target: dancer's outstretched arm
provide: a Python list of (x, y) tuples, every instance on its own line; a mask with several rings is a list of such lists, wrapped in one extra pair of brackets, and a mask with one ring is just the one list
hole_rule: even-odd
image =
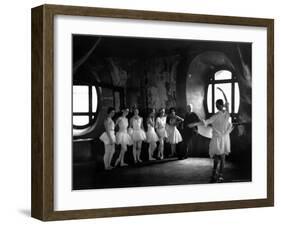
[(227, 112), (229, 112), (229, 103), (226, 96), (224, 92), (221, 88), (217, 87), (217, 89), (221, 91), (224, 97), (225, 103), (225, 107)]
[(184, 121), (185, 120), (181, 117), (177, 115), (176, 114), (176, 118), (180, 121)]

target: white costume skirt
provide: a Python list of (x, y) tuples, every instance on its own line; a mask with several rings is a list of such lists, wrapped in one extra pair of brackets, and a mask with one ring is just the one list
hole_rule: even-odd
[(157, 129), (157, 133), (160, 139), (161, 138), (166, 138), (168, 136), (167, 133), (166, 129), (164, 128), (160, 128), (162, 129)]
[(132, 140), (130, 136), (127, 132), (117, 132), (116, 137), (116, 143), (119, 144), (128, 145), (132, 145)]
[(230, 140), (229, 133), (228, 135), (218, 136), (213, 136), (210, 142), (209, 147), (209, 154), (211, 158), (215, 155), (220, 155), (224, 154), (228, 155), (230, 152)]
[(176, 127), (177, 126), (167, 126), (167, 135), (168, 133), (167, 141), (172, 144), (176, 144), (180, 142), (182, 142), (182, 137), (180, 133)]
[(146, 142), (150, 143), (155, 142), (157, 142), (159, 140), (154, 128), (148, 128), (148, 131), (146, 133)]
[(146, 139), (146, 135), (144, 131), (141, 129), (139, 130), (132, 130), (132, 134), (131, 136), (133, 141), (144, 141)]
[[(105, 132), (98, 138), (106, 145), (107, 145), (111, 143), (110, 138), (109, 138), (107, 133)], [(116, 143), (116, 138), (114, 132), (115, 131), (110, 131), (109, 133), (114, 143)]]

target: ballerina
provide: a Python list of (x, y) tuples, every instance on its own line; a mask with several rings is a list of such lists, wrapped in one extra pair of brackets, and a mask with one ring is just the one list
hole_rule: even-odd
[(114, 154), (115, 150), (115, 147), (116, 139), (114, 131), (115, 125), (113, 120), (112, 119), (112, 118), (115, 114), (115, 109), (111, 107), (110, 107), (107, 112), (107, 117), (104, 122), (105, 132), (100, 136), (100, 140), (103, 141), (105, 149), (105, 152), (103, 157), (105, 170), (109, 170), (113, 168), (111, 165), (112, 158)]
[(143, 118), (139, 116), (139, 112), (138, 108), (134, 108), (133, 113), (134, 114), (132, 118), (130, 120), (130, 124), (131, 132), (130, 132), (133, 143), (133, 153), (134, 161), (135, 163), (140, 162), (142, 162), (142, 160), (140, 159), (142, 143), (146, 138), (146, 135), (143, 129)]
[(116, 143), (121, 145), (121, 150), (119, 156), (116, 161), (115, 164), (116, 167), (120, 162), (121, 167), (122, 166), (127, 166), (127, 165), (124, 161), (124, 157), (127, 150), (127, 145), (132, 145), (132, 141), (130, 136), (128, 133), (128, 125), (129, 125), (127, 117), (126, 119), (127, 114), (128, 116), (129, 110), (128, 108), (123, 108), (122, 111), (122, 116), (117, 119), (116, 124), (117, 125), (119, 129), (116, 135)]
[(155, 126), (156, 130), (159, 140), (158, 153), (158, 157), (159, 159), (163, 159), (164, 157), (164, 139), (168, 138), (167, 137), (166, 125), (166, 121), (167, 117), (165, 113), (165, 109), (163, 108), (161, 108), (159, 112), (159, 116), (156, 119), (156, 124)]
[(153, 154), (157, 146), (156, 142), (159, 140), (157, 135), (155, 131), (155, 111), (156, 110), (152, 109), (149, 114), (147, 120), (146, 124), (147, 122), (146, 142), (149, 143), (148, 153), (149, 155), (149, 160), (155, 160), (155, 158), (153, 158)]
[(168, 133), (167, 141), (170, 143), (171, 147), (171, 156), (175, 156), (176, 152), (176, 144), (182, 142), (182, 137), (180, 133), (177, 128), (178, 123), (184, 121), (184, 119), (176, 115), (176, 113), (175, 108), (170, 108), (170, 114), (167, 120), (167, 135)]
[[(222, 99), (218, 99), (216, 102), (216, 107), (219, 111), (210, 118), (202, 122), (206, 125), (204, 126), (211, 124), (213, 129), (213, 134), (210, 142), (209, 149), (209, 153), (210, 157), (214, 160), (213, 164), (213, 168), (211, 182), (223, 182), (223, 171), (225, 163), (225, 156), (229, 154), (231, 150), (230, 149), (230, 134), (233, 129), (232, 123), (230, 122), (229, 105), (227, 98), (224, 92), (221, 88), (218, 88), (223, 94), (225, 101), (225, 105)], [(219, 165), (219, 170), (218, 168)]]

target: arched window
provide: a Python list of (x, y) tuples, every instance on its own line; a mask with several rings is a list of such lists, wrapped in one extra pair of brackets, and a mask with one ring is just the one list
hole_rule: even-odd
[(94, 123), (95, 123), (98, 116), (99, 110), (99, 106), (102, 102), (102, 104), (109, 107), (112, 106), (118, 111), (120, 110), (121, 106), (124, 106), (124, 91), (122, 87), (118, 87), (99, 82), (85, 85), (79, 84), (81, 85), (73, 85), (73, 135), (78, 137), (86, 134), (92, 131)]
[(88, 127), (94, 123), (94, 120), (96, 116), (98, 104), (98, 97), (97, 90), (95, 86), (83, 85), (74, 85), (73, 88), (73, 128), (76, 130), (82, 130)]
[(229, 103), (229, 110), (232, 116), (238, 113), (239, 109), (240, 101), (240, 92), (238, 83), (237, 78), (233, 75), (231, 71), (225, 70), (219, 70), (212, 75), (210, 76), (208, 88), (207, 93), (207, 104), (208, 112), (211, 113), (215, 113), (218, 111), (215, 106), (216, 100), (221, 99), (225, 100), (224, 99), (223, 94), (216, 88), (221, 88), (224, 92), (225, 93)]

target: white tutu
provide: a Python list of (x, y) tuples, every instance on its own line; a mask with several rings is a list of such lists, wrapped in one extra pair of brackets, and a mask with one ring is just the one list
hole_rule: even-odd
[(182, 137), (180, 133), (176, 127), (177, 126), (167, 126), (167, 135), (168, 133), (167, 141), (172, 144), (176, 144), (180, 142), (182, 142)]
[(230, 152), (230, 137), (229, 135), (232, 130), (232, 125), (230, 121), (230, 116), (228, 112), (226, 111), (219, 111), (214, 115), (210, 118), (203, 122), (206, 125), (212, 124), (213, 131), (212, 132), (212, 137), (209, 146), (209, 154), (211, 158), (215, 155), (220, 155), (224, 154), (228, 155)]
[(167, 132), (165, 126), (166, 128), (166, 116), (164, 117), (157, 117), (156, 122), (156, 130), (159, 137), (160, 138), (167, 138)]
[[(107, 133), (105, 131), (99, 138), (103, 143), (107, 145), (111, 143), (111, 141)], [(116, 138), (114, 132), (115, 131), (110, 131), (109, 133), (113, 141), (113, 143), (116, 143)]]
[(157, 133), (160, 139), (161, 138), (167, 138), (168, 136), (167, 132), (165, 128), (159, 128), (161, 129), (157, 129)]
[(122, 132), (117, 132), (116, 137), (116, 142), (117, 144), (132, 145), (132, 140), (129, 134), (126, 132), (120, 131)]
[(144, 131), (141, 129), (137, 130), (133, 130), (132, 133), (132, 134), (131, 136), (133, 141), (144, 141), (146, 139), (146, 135)]
[(133, 128), (129, 128), (129, 130), (128, 131), (132, 138), (132, 140), (136, 142), (137, 141), (142, 141), (146, 139), (146, 135), (142, 128), (142, 120), (144, 120), (140, 117), (136, 117), (138, 118), (133, 117), (131, 120), (131, 124)]
[(146, 142), (150, 143), (155, 142), (157, 142), (159, 140), (154, 128), (155, 127), (149, 126), (148, 125), (148, 129), (146, 133)]
[(221, 136), (213, 136), (210, 142), (209, 147), (209, 154), (211, 158), (215, 155), (220, 155), (224, 154), (228, 155), (230, 152), (230, 138), (228, 133), (227, 135)]
[(129, 130), (127, 130), (129, 135), (132, 136), (133, 132), (133, 130), (130, 126), (130, 128), (127, 129)]

